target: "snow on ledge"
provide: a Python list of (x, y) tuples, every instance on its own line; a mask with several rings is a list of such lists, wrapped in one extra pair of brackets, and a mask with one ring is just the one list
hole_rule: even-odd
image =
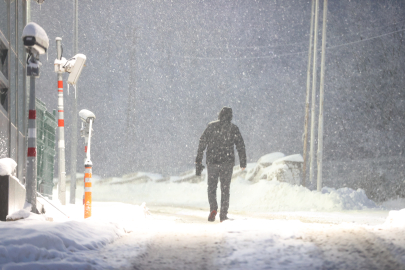
[(16, 168), (17, 164), (13, 159), (9, 158), (3, 158), (1, 159), (0, 160), (0, 176), (12, 175), (14, 172)]

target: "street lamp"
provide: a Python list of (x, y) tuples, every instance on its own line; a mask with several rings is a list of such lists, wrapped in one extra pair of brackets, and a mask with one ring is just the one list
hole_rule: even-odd
[(35, 95), (35, 78), (39, 76), (41, 63), (39, 60), (39, 55), (46, 53), (49, 46), (49, 39), (44, 29), (36, 23), (32, 22), (27, 24), (23, 30), (22, 39), (28, 55), (26, 68), (27, 74), (30, 78), (29, 114), (28, 127), (28, 134), (27, 138), (28, 142), (27, 155), (26, 191), (26, 201), (32, 205), (31, 211), (38, 213), (36, 206), (37, 182), (37, 167), (36, 148), (37, 144), (36, 135), (36, 118)]

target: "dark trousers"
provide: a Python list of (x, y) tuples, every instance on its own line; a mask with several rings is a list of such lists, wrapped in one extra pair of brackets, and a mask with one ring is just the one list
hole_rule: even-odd
[(233, 170), (233, 164), (207, 164), (208, 174), (208, 198), (210, 206), (210, 211), (214, 210), (218, 210), (218, 207), (216, 195), (218, 180), (219, 177), (221, 184), (221, 205), (220, 216), (225, 218), (228, 212), (230, 195), (230, 187)]

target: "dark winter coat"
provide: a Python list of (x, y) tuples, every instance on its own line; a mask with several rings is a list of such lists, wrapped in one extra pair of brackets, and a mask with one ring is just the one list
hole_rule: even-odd
[(211, 122), (205, 130), (200, 139), (196, 160), (196, 163), (201, 163), (203, 158), (203, 153), (205, 149), (207, 149), (206, 156), (206, 164), (219, 164), (230, 163), (235, 164), (234, 144), (238, 152), (240, 163), (240, 167), (245, 168), (246, 166), (246, 154), (244, 142), (238, 127), (231, 123), (232, 115), (232, 109), (230, 108), (224, 107), (219, 114), (219, 120)]

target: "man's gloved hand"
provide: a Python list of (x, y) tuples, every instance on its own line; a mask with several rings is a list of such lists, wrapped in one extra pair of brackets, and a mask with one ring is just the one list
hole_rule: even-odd
[(205, 167), (206, 166), (204, 166), (200, 163), (196, 163), (196, 176), (201, 176), (201, 173)]

